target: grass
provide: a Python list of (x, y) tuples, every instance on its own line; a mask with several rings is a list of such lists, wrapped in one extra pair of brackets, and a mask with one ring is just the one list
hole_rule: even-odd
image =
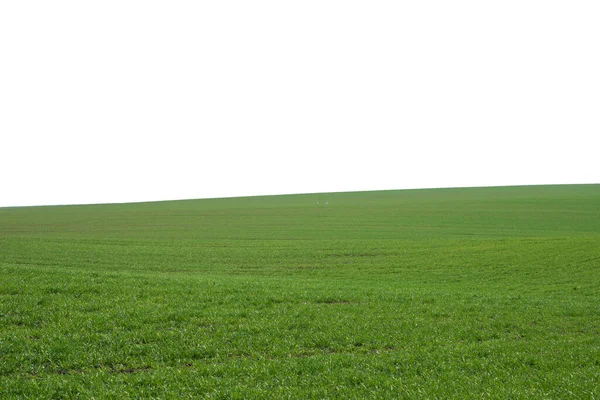
[(0, 398), (15, 398), (552, 398), (600, 399), (600, 185), (544, 186), (419, 190), (298, 195), (106, 205), (0, 208)]

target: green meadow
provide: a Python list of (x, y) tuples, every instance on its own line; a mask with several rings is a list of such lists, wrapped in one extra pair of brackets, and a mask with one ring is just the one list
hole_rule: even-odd
[(537, 186), (412, 190), (274, 196), (101, 205), (0, 208), (0, 398), (62, 399), (191, 398), (249, 399), (258, 398), (423, 398), (600, 399), (600, 185)]

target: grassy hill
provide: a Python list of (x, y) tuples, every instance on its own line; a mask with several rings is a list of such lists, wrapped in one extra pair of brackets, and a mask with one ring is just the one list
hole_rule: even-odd
[(525, 398), (600, 398), (600, 185), (549, 186), (441, 189), (315, 194), (103, 205), (0, 208), (0, 398), (188, 398), (448, 398), (480, 397)]

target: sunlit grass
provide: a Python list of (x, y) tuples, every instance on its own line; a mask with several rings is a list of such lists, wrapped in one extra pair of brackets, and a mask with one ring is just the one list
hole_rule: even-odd
[(137, 398), (141, 397), (278, 398), (445, 398), (449, 397), (540, 398), (598, 398), (600, 375), (600, 185), (583, 185), (398, 191), (285, 196), (113, 205), (17, 208), (0, 209), (0, 398)]

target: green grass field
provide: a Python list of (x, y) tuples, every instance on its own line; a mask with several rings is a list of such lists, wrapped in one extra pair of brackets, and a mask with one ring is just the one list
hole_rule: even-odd
[(0, 208), (0, 398), (394, 398), (547, 398), (600, 399), (600, 185), (544, 186), (417, 190), (276, 196), (106, 205)]

